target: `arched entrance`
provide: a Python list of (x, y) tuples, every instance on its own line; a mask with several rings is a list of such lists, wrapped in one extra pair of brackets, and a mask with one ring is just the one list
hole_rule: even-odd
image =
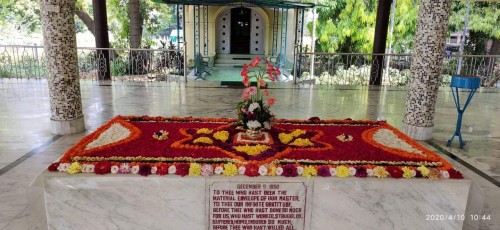
[(217, 53), (226, 54), (264, 54), (264, 27), (263, 17), (255, 9), (240, 7), (236, 7), (227, 10), (220, 14), (217, 20), (218, 28), (217, 37)]

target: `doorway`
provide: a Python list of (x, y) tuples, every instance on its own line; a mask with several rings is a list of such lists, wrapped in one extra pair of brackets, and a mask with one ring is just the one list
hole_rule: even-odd
[(238, 7), (240, 8), (235, 8), (231, 9), (231, 54), (250, 54), (250, 45), (251, 23), (251, 10), (248, 8)]

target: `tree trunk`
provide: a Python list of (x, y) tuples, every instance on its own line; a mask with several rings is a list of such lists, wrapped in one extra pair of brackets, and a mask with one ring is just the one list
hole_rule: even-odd
[[(495, 66), (495, 58), (489, 58), (487, 69), (487, 73), (491, 73), (491, 79), (487, 82), (486, 82), (485, 86), (489, 87), (493, 87), (500, 79), (500, 65)], [(494, 38), (492, 44), (491, 48), (489, 52), (489, 55), (496, 55), (500, 54), (500, 39)]]
[(500, 53), (500, 39), (494, 38), (496, 39), (493, 39), (492, 45), (490, 51), (489, 50), (489, 55), (499, 55)]
[(140, 48), (142, 36), (143, 24), (143, 19), (141, 14), (140, 13), (140, 0), (130, 0), (129, 3), (129, 7), (130, 29), (130, 48)]
[(89, 31), (95, 36), (95, 31), (94, 22), (90, 15), (86, 13), (86, 12), (81, 9), (76, 8), (75, 13), (78, 17), (86, 26)]
[[(95, 38), (95, 30), (94, 21), (87, 12), (86, 12), (82, 9), (76, 8), (75, 13), (81, 21), (85, 24), (87, 28), (92, 34)], [(118, 55), (115, 50), (111, 50), (110, 53), (110, 60), (114, 60)], [(113, 48), (111, 44), (110, 44), (109, 48)]]

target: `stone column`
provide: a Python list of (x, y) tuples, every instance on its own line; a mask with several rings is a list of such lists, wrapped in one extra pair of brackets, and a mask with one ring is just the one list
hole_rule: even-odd
[[(386, 51), (386, 45), (388, 32), (389, 18), (390, 17), (392, 0), (378, 0), (377, 12), (373, 46), (372, 53), (377, 54), (384, 54)], [(370, 76), (370, 85), (381, 85), (382, 81), (382, 76), (384, 60), (384, 55), (374, 55), (371, 67)]]
[[(106, 7), (106, 1), (100, 0), (92, 0), (95, 30), (94, 33), (95, 38), (96, 48), (110, 48), (109, 38), (108, 33), (107, 12)], [(97, 72), (99, 80), (111, 80), (110, 69), (110, 56), (111, 50), (97, 50), (96, 55), (97, 53), (98, 66), (99, 68)]]
[(40, 13), (43, 32), (45, 53), (47, 68), (47, 81), (48, 81), (51, 110), (51, 133), (60, 135), (77, 133), (85, 130), (81, 99), (78, 69), (74, 16), (75, 4), (76, 0), (40, 0)]
[(451, 0), (420, 0), (419, 11), (412, 58), (411, 72), (412, 76), (410, 80), (408, 92), (406, 100), (406, 109), (403, 121), (402, 131), (415, 140), (427, 140), (431, 139), (434, 125), (433, 121), (435, 113), (435, 107), (439, 84), (438, 83), (443, 63), (445, 43), (448, 21), (450, 14)]

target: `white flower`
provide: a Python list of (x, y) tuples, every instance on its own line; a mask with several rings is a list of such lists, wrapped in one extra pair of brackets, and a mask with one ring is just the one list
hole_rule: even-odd
[(334, 169), (333, 167), (329, 169), (330, 171), (331, 176), (336, 176), (337, 175), (337, 171), (335, 167)]
[(151, 174), (156, 174), (157, 170), (157, 166), (153, 166), (152, 168), (151, 166)]
[(67, 171), (70, 165), (69, 163), (63, 163), (59, 164), (59, 165), (57, 169), (59, 170), (57, 171), (65, 172)]
[(168, 169), (168, 174), (175, 174), (176, 172), (176, 166), (175, 165), (171, 165)]
[(268, 171), (267, 167), (265, 165), (261, 165), (259, 168), (259, 171), (258, 171), (261, 176), (263, 176), (267, 175)]
[(269, 123), (270, 122), (265, 121), (267, 122), (264, 122), (264, 128), (267, 129), (271, 129), (271, 127)]
[(248, 128), (252, 129), (256, 129), (261, 127), (260, 121), (259, 123), (257, 120), (250, 120), (252, 121), (248, 121), (247, 124)]
[(244, 166), (240, 166), (238, 169), (238, 173), (241, 175), (243, 175), (245, 172), (246, 168)]
[(94, 168), (94, 165), (90, 164), (82, 164), (82, 169), (80, 170), (84, 173), (92, 173)]
[(88, 164), (87, 169), (88, 172), (90, 173), (94, 173), (95, 165), (93, 164)]
[(441, 170), (440, 173), (442, 178), (447, 179), (450, 177), (449, 172), (445, 170)]
[(113, 165), (112, 167), (111, 165), (111, 170), (110, 170), (112, 174), (117, 174), (119, 171), (119, 167), (115, 165)]
[(367, 176), (372, 177), (373, 175), (373, 169), (367, 169), (366, 172), (367, 172)]
[(283, 168), (281, 167), (277, 167), (276, 170), (276, 175), (280, 176), (283, 172)]
[(354, 176), (355, 175), (357, 171), (356, 168), (352, 167), (349, 167), (348, 170), (349, 170), (349, 174), (352, 176)]
[(304, 170), (305, 169), (301, 166), (296, 167), (297, 169), (297, 173), (298, 175), (302, 175), (302, 174)]
[(260, 106), (259, 103), (255, 102), (253, 103), (251, 103), (248, 108), (249, 113), (250, 112), (252, 112), (256, 109), (261, 107)]
[(130, 169), (131, 171), (129, 163), (122, 163), (120, 166), (119, 174), (120, 173), (130, 173)]
[(224, 170), (222, 166), (217, 166), (214, 171), (215, 173), (215, 174), (219, 175), (223, 173)]
[(136, 174), (138, 173), (140, 168), (139, 169), (139, 165), (136, 165), (131, 168), (131, 173)]
[(412, 169), (411, 172), (412, 172), (412, 176), (415, 177), (416, 175), (416, 171)]
[(201, 175), (205, 177), (211, 176), (213, 173), (213, 166), (210, 164), (203, 164), (201, 167)]

